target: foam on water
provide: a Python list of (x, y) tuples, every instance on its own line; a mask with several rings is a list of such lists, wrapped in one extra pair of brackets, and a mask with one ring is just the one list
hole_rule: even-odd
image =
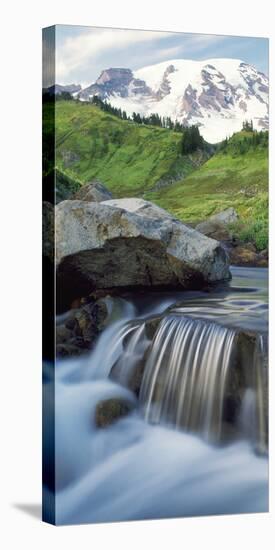
[[(144, 325), (146, 316), (163, 312), (173, 301), (171, 297), (140, 311), (126, 302), (123, 307), (122, 318), (110, 324), (104, 331), (90, 357), (61, 361), (55, 368), (55, 421), (56, 523), (62, 524), (254, 512), (268, 511), (268, 463), (266, 455), (257, 455), (254, 451), (253, 440), (255, 436), (252, 425), (257, 414), (257, 408), (262, 408), (261, 371), (261, 354), (264, 341), (260, 335), (254, 359), (256, 385), (245, 390), (238, 420), (239, 437), (225, 445), (211, 445), (210, 433), (221, 431), (222, 405), (230, 369), (236, 331), (230, 327), (226, 328), (214, 323), (211, 315), (209, 321), (184, 318), (184, 312), (176, 308), (165, 317), (156, 334), (152, 344), (146, 340)], [(132, 413), (107, 428), (96, 428), (95, 415), (97, 404), (110, 397), (131, 401), (135, 407)], [(145, 353), (146, 367), (139, 399), (126, 387), (134, 365)], [(120, 360), (120, 384), (109, 379), (112, 368)], [(45, 392), (52, 382), (51, 367), (45, 369)], [(211, 309), (211, 294), (207, 304)]]

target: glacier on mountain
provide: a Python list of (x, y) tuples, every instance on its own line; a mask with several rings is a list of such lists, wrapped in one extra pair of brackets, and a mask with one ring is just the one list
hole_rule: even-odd
[(104, 70), (95, 82), (81, 91), (77, 96), (82, 100), (89, 100), (95, 95), (110, 102), (113, 106), (126, 111), (129, 116), (134, 112), (145, 115), (156, 113), (163, 117), (169, 117), (188, 126), (194, 124), (199, 126), (201, 135), (209, 142), (214, 143), (220, 141), (242, 128), (243, 120), (253, 120), (254, 127), (258, 130), (268, 129), (268, 78), (254, 67), (238, 59), (230, 59), (226, 58), (197, 61), (177, 59), (156, 64), (133, 71), (125, 68), (113, 68)]

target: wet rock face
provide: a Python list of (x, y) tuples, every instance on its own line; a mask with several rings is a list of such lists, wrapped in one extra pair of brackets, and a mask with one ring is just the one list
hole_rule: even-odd
[(230, 259), (230, 263), (237, 266), (258, 267), (268, 267), (268, 254), (267, 249), (259, 253), (256, 250), (255, 246), (251, 242), (246, 244), (228, 248), (228, 252)]
[[(138, 398), (140, 393), (146, 362), (147, 352), (146, 354), (146, 350), (143, 355), (138, 358), (131, 366), (131, 368), (126, 378), (123, 376), (122, 369), (121, 358), (123, 360), (123, 356), (114, 364), (110, 372), (109, 378), (128, 388)], [(124, 353), (126, 353), (126, 346), (124, 342)], [(131, 357), (131, 363), (133, 363), (133, 357)], [(148, 343), (149, 346), (149, 340)]]
[(59, 322), (56, 327), (56, 354), (58, 358), (79, 355), (89, 352), (93, 347), (99, 334), (103, 329), (108, 316), (108, 309), (105, 300), (98, 300), (97, 302), (83, 305), (81, 307), (70, 310), (64, 317), (63, 321)]
[(95, 412), (95, 423), (97, 428), (105, 428), (111, 425), (127, 415), (133, 410), (134, 406), (133, 402), (120, 398), (112, 398), (100, 402), (97, 406)]
[(198, 288), (204, 284), (230, 278), (228, 259), (224, 250), (217, 241), (208, 238), (183, 224), (162, 209), (147, 201), (140, 199), (122, 199), (96, 203), (80, 201), (64, 201), (56, 206), (56, 258), (58, 266), (57, 279), (59, 293), (71, 291), (71, 300), (74, 293), (79, 292), (74, 297), (87, 295), (95, 289), (110, 288), (163, 286), (168, 287)]
[(107, 200), (112, 199), (112, 193), (100, 182), (95, 180), (84, 185), (77, 191), (73, 197), (73, 200), (80, 200), (90, 202), (101, 202)]

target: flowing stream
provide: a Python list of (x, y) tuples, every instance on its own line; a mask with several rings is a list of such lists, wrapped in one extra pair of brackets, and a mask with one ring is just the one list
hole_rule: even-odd
[(169, 316), (164, 318), (153, 342), (147, 362), (142, 383), (140, 399), (144, 406), (145, 418), (156, 423), (161, 423), (162, 419), (176, 426), (200, 431), (209, 439), (213, 429), (220, 435), (226, 381), (234, 342), (235, 332), (212, 322), (211, 323), (175, 316)]
[[(126, 520), (234, 513), (262, 512), (268, 510), (267, 408), (267, 270), (259, 268), (232, 268), (233, 277), (230, 284), (220, 285), (207, 292), (178, 292), (145, 294), (139, 298), (129, 295), (120, 300), (121, 312), (120, 318), (110, 323), (101, 335), (93, 352), (85, 358), (61, 361), (57, 366), (55, 374), (56, 482), (56, 520), (59, 524)], [(117, 399), (131, 404), (132, 412), (105, 428), (96, 428), (96, 406), (107, 399)]]

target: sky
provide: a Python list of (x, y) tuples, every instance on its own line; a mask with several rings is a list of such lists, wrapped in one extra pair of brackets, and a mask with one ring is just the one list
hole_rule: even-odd
[(80, 84), (87, 87), (98, 78), (102, 70), (112, 67), (123, 67), (135, 70), (145, 66), (174, 59), (182, 59), (203, 60), (223, 57), (240, 59), (255, 66), (259, 70), (268, 75), (268, 39), (262, 38), (228, 36), (216, 35), (128, 30), (77, 26), (57, 25), (56, 30), (56, 83), (63, 84)]

